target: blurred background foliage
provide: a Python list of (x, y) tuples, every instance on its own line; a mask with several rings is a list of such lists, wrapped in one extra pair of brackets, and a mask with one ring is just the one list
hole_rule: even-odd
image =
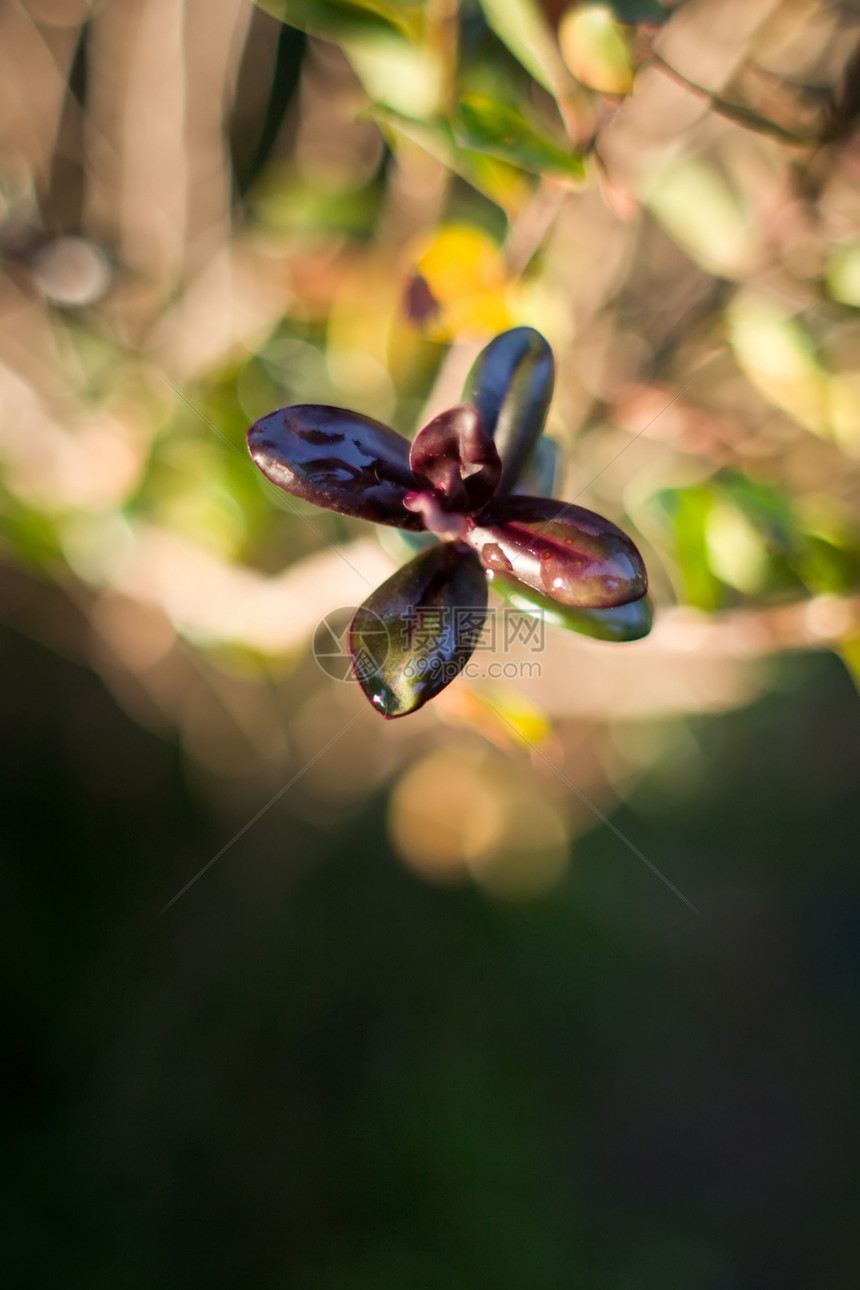
[[(13, 1167), (7, 1175), (9, 1266), (83, 1285), (255, 1284), (297, 1287), (754, 1287), (852, 1283), (857, 1272), (850, 1228), (857, 1029), (857, 681), (860, 676), (860, 9), (836, 0), (263, 0), (6, 0), (0, 7), (0, 653), (4, 666), (5, 960), (13, 985), (4, 1066)], [(557, 492), (617, 519), (646, 553), (657, 610), (651, 637), (624, 648), (548, 630), (537, 676), (525, 645), (495, 656), (510, 671), (456, 682), (426, 711), (390, 727), (310, 660), (309, 640), (326, 611), (359, 603), (403, 555), (363, 526), (275, 494), (248, 463), (246, 425), (275, 406), (308, 400), (354, 407), (407, 433), (457, 397), (475, 354), (500, 329), (534, 325), (555, 350), (559, 376), (548, 428), (565, 464)], [(155, 913), (276, 794), (274, 805), (159, 922)], [(702, 910), (699, 919), (641, 864), (646, 855)]]

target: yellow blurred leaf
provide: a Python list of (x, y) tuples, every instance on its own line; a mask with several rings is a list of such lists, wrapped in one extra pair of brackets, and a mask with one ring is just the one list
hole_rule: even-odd
[(553, 736), (552, 726), (545, 712), (519, 689), (510, 685), (496, 683), (485, 686), (482, 697), (486, 705), (507, 728), (511, 736), (529, 746), (545, 746)]
[(438, 306), (438, 312), (427, 322), (427, 334), (434, 339), (442, 340), (457, 336), (479, 338), (501, 331), (512, 324), (507, 298), (508, 287), (503, 259), (498, 244), (484, 231), (474, 226), (458, 224), (445, 226), (413, 247), (413, 263)]
[(626, 95), (632, 88), (634, 76), (631, 58), (631, 42), (626, 28), (615, 19), (610, 8), (603, 4), (590, 4), (568, 10), (562, 18), (558, 32), (561, 51), (567, 65), (580, 82), (592, 89), (611, 95)]
[(516, 747), (546, 747), (552, 739), (554, 732), (547, 714), (520, 690), (510, 684), (500, 683), (486, 683), (478, 690), (460, 680), (442, 692), (434, 702), (439, 713), (450, 724), (470, 727), (501, 748), (508, 749)]
[(467, 294), (472, 294), (502, 285), (503, 278), (499, 246), (486, 232), (474, 226), (458, 224), (444, 226), (435, 234), (418, 261), (418, 267), (430, 285), (434, 295), (440, 302), (447, 304)]

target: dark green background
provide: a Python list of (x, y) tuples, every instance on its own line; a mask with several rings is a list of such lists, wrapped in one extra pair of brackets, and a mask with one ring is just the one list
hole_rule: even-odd
[(7, 628), (0, 639), (2, 672), (5, 1028), (2, 1103), (6, 1126), (2, 1239), (12, 1285), (94, 1287), (270, 1286), (314, 1290), (523, 1290), (575, 1286), (644, 1290), (851, 1285), (858, 1270), (855, 1233), (858, 1041), (858, 698), (840, 664), (829, 655), (784, 658), (767, 695), (747, 711), (695, 721), (702, 771), (683, 792), (662, 773), (643, 785), (614, 821), (701, 909), (695, 917), (604, 827), (580, 840), (570, 878), (546, 897), (523, 904), (500, 904), (471, 889), (439, 891), (408, 876), (388, 850), (381, 795), (347, 826), (313, 827), (296, 815), (298, 785), (160, 919), (157, 910), (246, 820), (213, 814), (189, 788), (178, 749), (131, 724), (91, 673)]

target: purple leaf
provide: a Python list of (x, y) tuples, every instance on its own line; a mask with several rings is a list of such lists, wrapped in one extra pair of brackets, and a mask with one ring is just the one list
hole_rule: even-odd
[(449, 543), (430, 547), (400, 569), (370, 595), (354, 615), (349, 632), (349, 648), (355, 674), (373, 708), (389, 719), (412, 713), (447, 686), (464, 668), (475, 649), (484, 624), (488, 597), (487, 582), (480, 560), (464, 545)]
[(497, 498), (481, 515), (465, 538), (491, 571), (507, 574), (565, 605), (586, 608), (609, 608), (637, 600), (647, 591), (647, 576), (642, 558), (632, 541), (614, 524), (595, 513), (575, 505), (544, 498), (508, 495)]
[(483, 508), (495, 493), (501, 473), (501, 462), (493, 439), (483, 430), (480, 415), (474, 405), (466, 403), (441, 413), (418, 432), (411, 447), (410, 462), (413, 472), (424, 479), (439, 494), (446, 509), (459, 512), (470, 512)]
[(465, 384), (463, 397), (477, 406), (485, 431), (494, 438), (503, 463), (500, 491), (510, 492), (519, 480), (540, 437), (551, 401), (554, 383), (554, 360), (549, 345), (541, 334), (529, 327), (516, 327), (496, 336), (477, 357)]
[(299, 498), (340, 513), (408, 529), (422, 529), (422, 517), (405, 509), (404, 497), (420, 485), (409, 466), (409, 441), (381, 423), (351, 411), (326, 405), (300, 404), (274, 411), (252, 425), (248, 433), (249, 452), (256, 465), (273, 484)]

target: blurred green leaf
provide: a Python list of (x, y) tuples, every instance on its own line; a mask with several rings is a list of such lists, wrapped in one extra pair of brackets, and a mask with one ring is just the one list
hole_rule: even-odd
[(765, 601), (801, 594), (804, 589), (815, 594), (848, 594), (860, 587), (860, 535), (853, 524), (823, 523), (819, 513), (804, 515), (796, 502), (777, 486), (733, 471), (716, 475), (704, 485), (662, 492), (654, 499), (673, 535), (674, 549), (687, 600), (701, 609), (717, 608), (726, 600), (720, 586), (733, 588), (746, 596)]
[(860, 635), (851, 634), (839, 643), (837, 647), (837, 652), (842, 659), (857, 687), (860, 691)]
[(258, 6), (281, 21), (314, 35), (333, 41), (357, 37), (395, 32), (410, 40), (419, 40), (424, 28), (424, 0), (253, 0)]
[(705, 533), (709, 568), (725, 583), (749, 596), (762, 591), (768, 578), (769, 566), (768, 554), (761, 536), (747, 515), (725, 498), (715, 497), (705, 519)]
[(688, 488), (665, 490), (655, 495), (654, 504), (670, 531), (674, 555), (680, 579), (683, 598), (692, 606), (711, 612), (721, 607), (725, 599), (724, 585), (711, 569), (708, 543), (707, 526), (713, 503), (711, 493), (706, 486), (696, 486)]
[(836, 544), (817, 534), (805, 535), (804, 544), (797, 561), (798, 571), (805, 585), (816, 594), (845, 595), (856, 592), (860, 586), (860, 547), (850, 548)]
[(49, 568), (56, 565), (61, 549), (54, 519), (41, 511), (24, 507), (4, 493), (0, 491), (0, 552), (11, 547), (16, 559), (36, 568)]
[(569, 152), (539, 132), (518, 111), (488, 97), (474, 95), (463, 98), (455, 111), (453, 123), (455, 137), (462, 147), (483, 153), (539, 174), (550, 174), (581, 181), (584, 176), (584, 162), (581, 154)]
[(378, 215), (383, 189), (375, 182), (355, 188), (337, 190), (323, 189), (294, 176), (271, 170), (257, 187), (252, 199), (252, 208), (259, 221), (280, 233), (345, 234), (356, 238), (370, 235)]
[(459, 146), (447, 121), (439, 120), (428, 122), (418, 120), (378, 103), (368, 109), (368, 115), (390, 130), (417, 144), (507, 212), (519, 203), (523, 183), (535, 181), (524, 179), (521, 167), (494, 157)]
[(712, 514), (709, 530), (712, 546), (711, 565), (722, 578), (748, 594), (768, 590), (782, 591), (799, 580), (810, 592), (836, 594), (848, 592), (857, 586), (860, 573), (860, 551), (854, 534), (845, 534), (837, 541), (833, 533), (826, 535), (812, 531), (804, 525), (795, 502), (775, 485), (733, 471), (721, 474), (712, 481), (717, 508), (731, 506), (736, 519), (722, 533), (722, 566), (713, 549), (715, 533)]
[(776, 486), (750, 477), (738, 471), (722, 472), (714, 482), (759, 529), (771, 545), (786, 554), (795, 548), (798, 528), (792, 503), (788, 496)]
[(370, 97), (401, 111), (419, 116), (431, 114), (437, 106), (442, 84), (442, 67), (438, 52), (422, 43), (425, 27), (425, 0), (295, 0), (255, 0), (260, 6), (277, 18), (310, 34), (339, 44), (347, 55)]
[(533, 78), (553, 95), (557, 97), (561, 78), (567, 75), (554, 36), (537, 4), (532, 0), (480, 0), (487, 22), (499, 38)]
[(421, 119), (431, 117), (438, 109), (443, 91), (445, 68), (439, 51), (411, 44), (390, 32), (370, 38), (344, 38), (341, 43), (370, 98), (408, 115)]

